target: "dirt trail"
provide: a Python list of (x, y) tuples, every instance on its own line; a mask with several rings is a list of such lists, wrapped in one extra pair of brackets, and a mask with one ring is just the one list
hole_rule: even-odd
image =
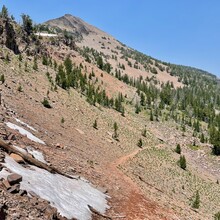
[(169, 210), (166, 210), (155, 202), (148, 199), (145, 196), (141, 191), (138, 185), (129, 177), (125, 174), (118, 167), (123, 165), (129, 160), (133, 159), (136, 155), (146, 149), (145, 148), (139, 149), (134, 151), (127, 155), (121, 157), (116, 160), (110, 164), (109, 168), (108, 168), (111, 173), (111, 176), (114, 176), (118, 185), (119, 185), (120, 191), (118, 194), (122, 197), (116, 201), (113, 202), (117, 204), (116, 211), (127, 220), (143, 220), (147, 219), (152, 220), (165, 220), (179, 219), (174, 217), (176, 215)]

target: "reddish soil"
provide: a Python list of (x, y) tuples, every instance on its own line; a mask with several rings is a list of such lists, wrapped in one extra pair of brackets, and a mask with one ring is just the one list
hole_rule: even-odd
[[(163, 219), (174, 219), (172, 216), (176, 215), (170, 211), (165, 209), (155, 202), (148, 199), (146, 197), (135, 182), (129, 177), (121, 171), (118, 167), (121, 166), (133, 158), (144, 149), (138, 149), (134, 151), (127, 155), (123, 156), (119, 158), (115, 161), (111, 163), (108, 169), (112, 177), (114, 176), (117, 181), (117, 186), (121, 186), (122, 188), (118, 194), (123, 194), (123, 198), (117, 198), (112, 198), (112, 202), (115, 209), (114, 211), (119, 214), (114, 216), (117, 218), (115, 219), (120, 218), (141, 220), (148, 219), (154, 220), (158, 219), (162, 220)], [(115, 207), (115, 204), (119, 205)]]

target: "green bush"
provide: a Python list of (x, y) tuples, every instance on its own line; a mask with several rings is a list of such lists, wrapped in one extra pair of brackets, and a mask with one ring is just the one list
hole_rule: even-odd
[(143, 144), (143, 142), (141, 138), (140, 138), (137, 144), (138, 147), (142, 148)]
[(220, 211), (214, 215), (214, 220), (220, 220)]
[(45, 97), (44, 100), (42, 102), (43, 106), (47, 108), (52, 108), (52, 107), (49, 102)]

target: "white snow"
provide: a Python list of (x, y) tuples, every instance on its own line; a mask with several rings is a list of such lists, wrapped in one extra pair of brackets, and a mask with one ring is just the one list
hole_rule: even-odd
[(23, 125), (36, 132), (38, 131), (31, 126), (20, 120), (21, 119), (14, 118), (16, 121)]
[(7, 122), (6, 125), (10, 128), (16, 130), (18, 130), (20, 134), (25, 135), (31, 140), (38, 143), (46, 145), (44, 144), (46, 143), (35, 136), (34, 135), (23, 128), (14, 124), (10, 122)]
[(47, 164), (47, 162), (45, 160), (42, 152), (38, 151), (33, 148), (29, 146), (27, 148), (27, 152), (29, 153), (36, 159), (43, 163)]
[[(82, 180), (69, 179), (69, 178), (62, 176), (58, 174), (52, 174), (45, 170), (38, 168), (34, 166), (31, 166), (32, 169), (28, 169), (23, 167), (12, 159), (10, 156), (6, 156), (4, 165), (13, 172), (21, 175), (22, 177), (21, 188), (28, 192), (32, 191), (40, 197), (51, 202), (51, 206), (56, 207), (59, 213), (69, 219), (74, 218), (81, 220), (91, 220), (91, 212), (88, 207), (88, 205), (92, 206), (96, 210), (103, 214), (109, 207), (107, 204), (107, 196), (101, 192), (94, 188), (88, 183)], [(0, 173), (0, 177), (4, 177), (8, 175), (4, 169), (3, 169)]]
[(26, 150), (18, 146), (14, 145), (13, 145), (16, 149), (22, 153), (26, 154), (28, 152)]
[(27, 153), (31, 154), (34, 158), (42, 162), (43, 163), (48, 164), (45, 160), (42, 152), (35, 150), (33, 147), (29, 146), (25, 149), (22, 148), (18, 146), (14, 145), (13, 145), (16, 149), (22, 153), (26, 154)]
[(35, 34), (36, 36), (49, 37), (56, 37), (59, 35), (55, 34), (43, 33), (39, 33), (39, 32)]

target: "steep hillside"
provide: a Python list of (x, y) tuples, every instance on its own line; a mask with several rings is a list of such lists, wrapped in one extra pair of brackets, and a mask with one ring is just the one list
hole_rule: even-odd
[[(68, 178), (67, 182), (74, 180), (76, 185), (65, 185), (61, 178), (51, 188), (58, 190), (52, 193), (61, 199), (58, 191), (74, 200), (74, 207), (68, 205), (62, 200), (57, 204), (48, 194), (49, 188), (42, 194), (38, 187), (42, 184), (36, 181), (32, 190), (21, 188), (27, 184), (23, 169), (38, 170), (36, 176), (46, 171), (29, 165), (30, 161), (22, 161), (20, 168), (12, 164), (7, 152), (0, 143), (0, 177), (4, 177), (11, 171), (23, 175), (23, 184), (7, 187), (5, 180), (0, 180), (0, 215), (4, 219), (63, 219), (60, 214), (70, 219), (70, 212), (76, 218), (88, 219), (150, 219), (154, 220), (169, 219), (212, 219), (219, 213), (220, 195), (219, 181), (220, 177), (220, 165), (218, 156), (220, 119), (219, 113), (220, 107), (219, 84), (215, 76), (198, 69), (166, 63), (158, 60), (134, 50), (121, 43), (108, 34), (70, 15), (66, 15), (61, 18), (52, 20), (37, 26), (30, 33), (9, 18), (0, 19), (0, 38), (6, 39), (7, 34), (4, 28), (7, 22), (13, 26), (14, 34), (13, 41), (19, 50), (15, 51), (5, 40), (1, 40), (0, 57), (1, 104), (0, 125), (0, 138), (11, 146), (17, 146), (31, 154), (38, 160), (44, 156), (47, 169), (61, 173), (63, 178)], [(56, 34), (52, 37), (47, 36), (43, 37), (35, 33), (41, 31)], [(42, 182), (46, 185), (51, 182), (43, 175)], [(102, 206), (96, 202), (101, 200)]]

